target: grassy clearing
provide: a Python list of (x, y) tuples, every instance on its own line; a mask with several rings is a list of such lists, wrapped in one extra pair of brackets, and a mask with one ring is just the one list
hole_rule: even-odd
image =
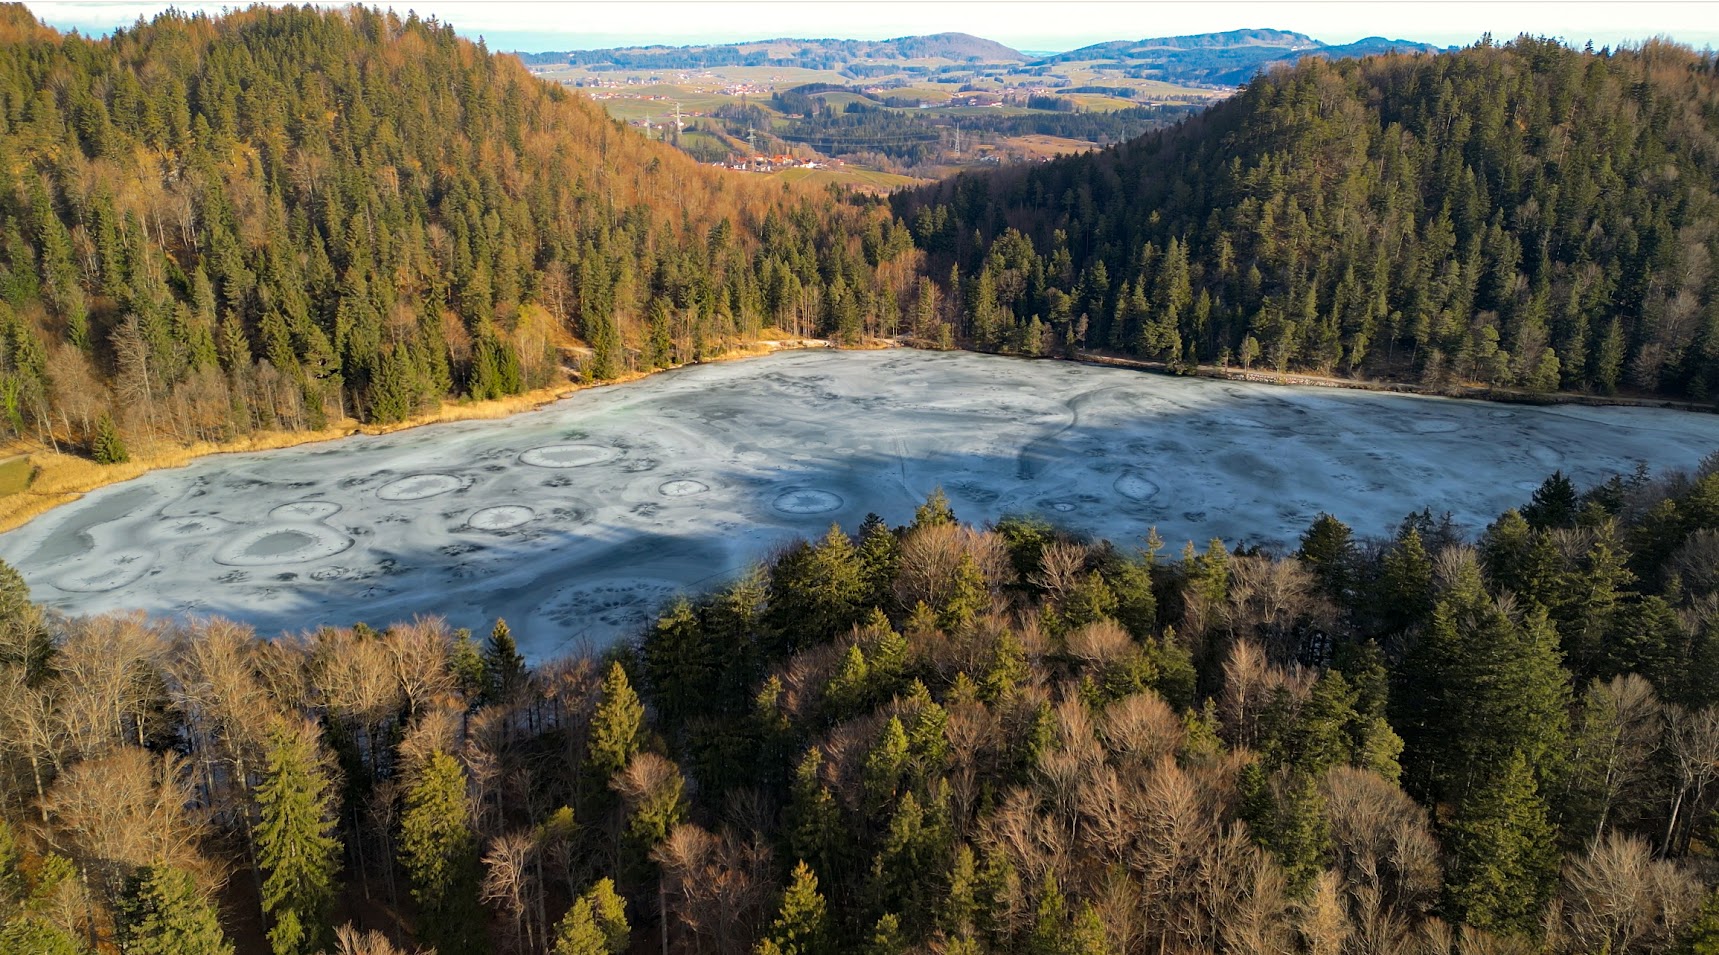
[(820, 186), (832, 183), (872, 192), (888, 192), (906, 186), (914, 185), (925, 181), (910, 177), (873, 170), (849, 167), (816, 169), (797, 167), (780, 171), (774, 176), (784, 181)]
[(0, 496), (20, 493), (29, 487), (35, 469), (27, 455), (19, 455), (0, 461)]

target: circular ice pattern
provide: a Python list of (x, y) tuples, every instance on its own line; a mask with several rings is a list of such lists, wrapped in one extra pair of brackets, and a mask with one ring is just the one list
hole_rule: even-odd
[(119, 589), (137, 581), (149, 571), (154, 562), (154, 555), (148, 551), (133, 549), (121, 549), (99, 555), (86, 561), (80, 561), (76, 567), (52, 581), (53, 586), (63, 591), (79, 593), (100, 593)]
[(683, 497), (701, 494), (709, 490), (709, 486), (702, 482), (690, 479), (680, 479), (666, 482), (659, 487), (659, 493), (668, 497)]
[(1127, 498), (1138, 501), (1148, 500), (1159, 492), (1160, 488), (1155, 482), (1133, 471), (1129, 471), (1118, 477), (1114, 483), (1115, 490)]
[(783, 492), (774, 499), (773, 506), (779, 511), (790, 514), (805, 515), (825, 513), (836, 510), (843, 506), (844, 502), (839, 495), (825, 490), (810, 488), (795, 488)]
[(518, 459), (523, 463), (542, 468), (571, 468), (587, 466), (611, 460), (618, 455), (616, 449), (599, 445), (583, 444), (568, 444), (533, 448), (522, 453)]
[(341, 533), (321, 524), (289, 524), (263, 527), (251, 530), (233, 539), (218, 551), (214, 558), (217, 563), (229, 566), (271, 566), (306, 562), (338, 554), (352, 546), (353, 540)]
[(332, 516), (341, 510), (341, 505), (329, 501), (311, 500), (288, 503), (278, 506), (269, 513), (271, 517), (278, 520), (293, 521), (320, 521)]
[(532, 508), (522, 505), (498, 505), (474, 511), (467, 519), (467, 525), (473, 529), (493, 531), (507, 530), (528, 523), (537, 516)]
[(411, 475), (391, 482), (378, 489), (376, 493), (379, 498), (390, 501), (412, 501), (425, 499), (453, 491), (463, 486), (462, 480), (452, 475), (431, 473)]

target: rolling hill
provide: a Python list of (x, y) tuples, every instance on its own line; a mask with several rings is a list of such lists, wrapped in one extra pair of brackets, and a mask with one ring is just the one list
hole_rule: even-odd
[(579, 66), (600, 65), (629, 70), (670, 69), (704, 69), (716, 67), (759, 66), (812, 69), (835, 69), (855, 63), (943, 60), (948, 62), (1021, 63), (1028, 57), (999, 43), (959, 32), (879, 40), (815, 39), (778, 38), (744, 43), (678, 46), (653, 45), (640, 47), (520, 54), (529, 65), (568, 64)]
[(488, 54), (439, 23), (366, 11), (255, 7), (218, 18), (168, 13), (100, 40), (43, 29), (20, 4), (0, 8), (0, 155), (0, 431), (48, 446), (86, 449), (100, 460), (124, 457), (127, 443), (223, 441), (255, 431), (320, 429), (346, 418), (386, 424), (430, 410), (445, 398), (497, 398), (579, 377), (600, 379), (696, 359), (785, 318), (803, 294), (842, 315), (878, 312), (872, 266), (908, 243), (883, 238), (861, 250), (868, 214), (822, 195), (713, 170), (615, 123), (592, 101), (530, 76), (513, 57)]
[(1096, 44), (1046, 58), (1043, 63), (1105, 62), (1126, 68), (1144, 77), (1180, 84), (1240, 85), (1268, 65), (1291, 62), (1310, 55), (1331, 58), (1358, 57), (1390, 52), (1436, 51), (1437, 47), (1422, 42), (1371, 37), (1344, 45), (1327, 44), (1301, 33), (1266, 29), (1254, 29)]
[(1603, 53), (1577, 51), (1553, 41), (1524, 38), (1435, 56), (1399, 54), (1333, 61), (1315, 57), (1259, 75), (1239, 93), (1188, 122), (1114, 147), (1029, 168), (961, 176), (895, 200), (941, 276), (957, 265), (964, 334), (982, 347), (1034, 351), (1077, 343), (1186, 366), (1237, 362), (1372, 377), (1483, 383), (1535, 390), (1625, 390), (1706, 400), (1719, 393), (1719, 286), (1711, 280), (1719, 249), (1719, 81), (1712, 56), (1667, 43)]

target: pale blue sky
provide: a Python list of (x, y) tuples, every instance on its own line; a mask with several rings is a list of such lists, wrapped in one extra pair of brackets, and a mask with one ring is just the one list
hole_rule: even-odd
[[(1462, 45), (1489, 31), (1501, 39), (1525, 32), (1608, 46), (1663, 34), (1698, 47), (1719, 44), (1719, 0), (1302, 0), (878, 0), (413, 0), (382, 5), (439, 17), (469, 36), (484, 35), (493, 49), (554, 50), (645, 43), (722, 42), (780, 36), (878, 38), (949, 31), (967, 32), (1028, 50), (1064, 50), (1098, 41), (1252, 28), (1293, 29), (1336, 44), (1374, 35)], [(58, 27), (100, 33), (171, 6), (214, 13), (238, 3), (192, 0), (170, 3), (129, 0), (45, 0), (26, 4), (43, 20)]]

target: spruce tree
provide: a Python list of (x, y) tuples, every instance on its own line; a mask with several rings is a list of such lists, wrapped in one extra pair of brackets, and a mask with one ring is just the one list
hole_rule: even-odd
[(116, 941), (122, 955), (233, 955), (234, 949), (223, 933), (215, 907), (201, 894), (190, 874), (172, 867), (161, 866), (140, 868), (129, 880), (117, 910)]
[(256, 792), (260, 818), (256, 832), (258, 863), (263, 873), (262, 908), (269, 922), (268, 937), (274, 955), (302, 955), (319, 950), (327, 942), (330, 930), (329, 910), (334, 898), (341, 846), (336, 833), (335, 788), (312, 729), (279, 724), (271, 731), (264, 777)]
[(504, 620), (497, 618), (483, 649), (483, 670), (487, 686), (486, 699), (490, 702), (503, 702), (511, 700), (524, 689), (528, 675), (526, 665), (508, 626)]
[(643, 706), (632, 687), (625, 670), (618, 661), (613, 662), (601, 686), (601, 697), (591, 721), (587, 761), (593, 772), (605, 780), (620, 772), (640, 749), (643, 736)]
[(616, 893), (612, 879), (603, 878), (576, 899), (556, 930), (555, 955), (620, 955), (627, 950), (630, 940), (630, 927), (625, 915), (625, 901)]
[(91, 457), (96, 463), (105, 465), (123, 463), (129, 461), (129, 453), (116, 425), (111, 415), (104, 412), (97, 420), (95, 433), (91, 441), (90, 450)]
[(1719, 955), (1719, 888), (1709, 892), (1701, 909), (1685, 929), (1675, 955)]
[(889, 610), (895, 605), (893, 589), (900, 562), (900, 542), (878, 514), (868, 514), (860, 528), (858, 545), (856, 552), (863, 589), (862, 604)]
[(406, 790), (405, 805), (399, 824), (400, 858), (411, 885), (411, 893), (420, 911), (425, 934), (443, 955), (460, 955), (478, 950), (482, 936), (482, 913), (478, 903), (478, 862), (477, 839), (468, 822), (470, 811), (466, 772), (451, 755), (439, 751), (428, 758)]
[(85, 955), (86, 951), (78, 941), (59, 928), (40, 918), (25, 916), (0, 925), (0, 955)]
[(1473, 786), (1459, 805), (1448, 832), (1449, 865), (1446, 872), (1445, 903), (1453, 918), (1495, 933), (1530, 935), (1537, 933), (1542, 912), (1556, 885), (1559, 859), (1556, 838), (1530, 764), (1522, 752), (1517, 752), (1499, 767), (1496, 773)]
[(805, 861), (797, 863), (791, 875), (791, 880), (781, 899), (776, 916), (767, 932), (755, 949), (756, 955), (832, 955), (837, 949), (831, 939), (825, 899), (819, 891), (818, 878)]
[(1335, 601), (1344, 601), (1352, 588), (1356, 557), (1356, 549), (1350, 528), (1330, 514), (1322, 512), (1302, 536), (1296, 556), (1313, 570), (1325, 593)]
[(933, 490), (924, 503), (916, 509), (913, 521), (909, 526), (909, 530), (918, 530), (926, 527), (956, 524), (956, 519), (945, 493), (940, 485)]

